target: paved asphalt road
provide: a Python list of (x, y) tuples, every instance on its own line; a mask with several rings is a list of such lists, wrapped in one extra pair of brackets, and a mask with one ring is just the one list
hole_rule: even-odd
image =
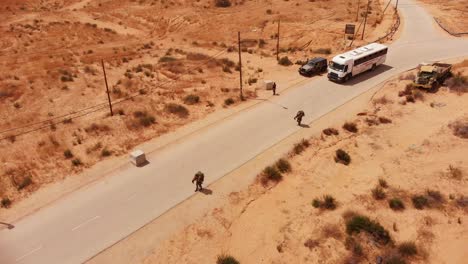
[(434, 25), (432, 17), (412, 0), (400, 0), (399, 8), (404, 21), (404, 28), (400, 39), (390, 46), (387, 62), (372, 73), (366, 73), (343, 85), (330, 82), (324, 77), (316, 79), (228, 119), (206, 130), (150, 156), (150, 164), (142, 168), (128, 168), (107, 179), (75, 192), (47, 207), (17, 222), (12, 230), (0, 230), (0, 264), (19, 263), (46, 264), (59, 263), (82, 263), (102, 250), (138, 229), (193, 194), (194, 187), (189, 181), (194, 172), (201, 170), (205, 172), (207, 184), (214, 181), (247, 161), (282, 139), (299, 129), (292, 118), (298, 109), (302, 109), (306, 112), (305, 123), (310, 122), (376, 85), (387, 78), (412, 67), (423, 61), (436, 60), (468, 55), (468, 41), (446, 36)]

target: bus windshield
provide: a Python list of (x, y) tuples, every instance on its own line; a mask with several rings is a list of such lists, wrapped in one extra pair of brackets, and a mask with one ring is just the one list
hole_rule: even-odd
[(329, 66), (332, 69), (343, 72), (345, 67), (345, 65), (339, 64), (332, 61), (330, 61)]

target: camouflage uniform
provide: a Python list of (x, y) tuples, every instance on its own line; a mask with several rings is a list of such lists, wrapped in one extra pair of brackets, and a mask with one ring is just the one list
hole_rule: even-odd
[(196, 188), (195, 192), (200, 191), (203, 189), (202, 184), (204, 180), (204, 174), (202, 172), (198, 171), (194, 176), (193, 180), (192, 178), (192, 183), (196, 182)]

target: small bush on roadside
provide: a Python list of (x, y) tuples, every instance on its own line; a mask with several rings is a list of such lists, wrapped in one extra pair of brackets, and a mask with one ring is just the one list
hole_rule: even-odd
[(449, 165), (448, 171), (450, 176), (452, 176), (450, 177), (458, 180), (462, 179), (463, 174), (461, 169), (457, 167), (455, 167), (451, 165)]
[(385, 179), (379, 179), (378, 181), (380, 186), (383, 188), (388, 188), (388, 184)]
[(11, 206), (12, 202), (9, 198), (4, 197), (3, 199), (2, 197), (1, 203), (1, 207), (4, 208), (9, 208)]
[(217, 259), (216, 264), (240, 264), (240, 262), (233, 257), (228, 255), (223, 254), (223, 255), (218, 256)]
[(181, 105), (173, 103), (168, 103), (170, 104), (166, 104), (165, 109), (168, 113), (176, 115), (180, 118), (184, 118), (188, 117), (189, 113), (188, 109)]
[(190, 94), (185, 97), (184, 98), (184, 103), (188, 105), (191, 105), (199, 103), (200, 99), (201, 98), (197, 95)]
[(64, 155), (66, 159), (69, 159), (73, 157), (74, 156), (72, 152), (70, 152), (72, 151), (68, 149), (64, 151)]
[(345, 241), (345, 248), (353, 253), (353, 255), (360, 256), (364, 255), (363, 254), (363, 251), (362, 246), (359, 244), (360, 243), (353, 238), (354, 237), (348, 236)]
[(356, 215), (347, 220), (346, 225), (346, 232), (350, 235), (364, 231), (369, 234), (378, 242), (385, 245), (392, 241), (389, 232), (382, 226), (378, 222), (370, 220), (368, 217), (360, 215)]
[(250, 85), (254, 84), (259, 80), (256, 78), (249, 78), (248, 81), (249, 86)]
[(316, 208), (326, 209), (328, 210), (332, 210), (336, 209), (337, 205), (336, 206), (336, 201), (334, 197), (330, 195), (324, 195), (322, 199), (322, 200), (315, 198), (312, 202), (312, 206)]
[(468, 120), (460, 120), (455, 122), (454, 122), (449, 125), (449, 128), (451, 128), (454, 135), (461, 138), (468, 139)]
[(424, 196), (420, 195), (416, 195), (412, 197), (412, 201), (413, 205), (415, 208), (420, 210), (428, 206), (428, 199)]
[(286, 160), (282, 158), (278, 160), (275, 165), (278, 170), (282, 173), (286, 173), (291, 171), (291, 164)]
[(215, 6), (217, 7), (226, 8), (231, 6), (231, 4), (230, 0), (215, 0)]
[(414, 242), (402, 242), (398, 247), (398, 251), (401, 255), (406, 256), (412, 256), (417, 255), (418, 251), (416, 246)]
[(145, 111), (135, 111), (133, 114), (135, 118), (137, 118), (139, 122), (139, 124), (145, 127), (148, 127), (155, 123), (156, 123), (155, 117), (149, 114)]
[(225, 98), (224, 104), (227, 106), (234, 104), (234, 102), (235, 102), (233, 98), (227, 98), (226, 100)]
[(406, 102), (413, 103), (415, 103), (415, 99), (413, 95), (406, 95)]
[(106, 157), (111, 156), (112, 153), (106, 148), (105, 148), (101, 151), (101, 155), (102, 157)]
[(353, 122), (347, 122), (343, 125), (343, 129), (347, 130), (349, 132), (353, 133), (357, 133), (358, 131), (357, 125)]
[(389, 201), (389, 207), (392, 209), (396, 211), (400, 210), (404, 210), (405, 208), (404, 203), (398, 198), (394, 198), (390, 200)]
[(315, 53), (320, 54), (324, 54), (328, 55), (331, 54), (331, 49), (329, 48), (317, 48), (319, 49), (315, 49), (314, 52)]
[(82, 165), (82, 163), (80, 159), (78, 158), (76, 158), (71, 161), (73, 166), (78, 166)]
[(266, 183), (270, 181), (277, 182), (281, 181), (283, 176), (282, 176), (281, 172), (279, 172), (277, 168), (272, 166), (267, 166), (263, 171), (263, 183)]
[(339, 131), (337, 129), (333, 128), (327, 128), (322, 131), (325, 135), (329, 136), (332, 135), (339, 135)]
[(351, 158), (349, 154), (345, 151), (341, 149), (337, 149), (339, 150), (336, 150), (335, 162), (344, 164), (345, 165), (349, 165), (351, 161)]
[(388, 118), (384, 117), (379, 117), (378, 119), (380, 123), (385, 124), (392, 123), (392, 120)]
[(384, 262), (384, 264), (406, 264), (406, 262), (401, 256), (397, 255), (395, 255), (388, 257)]
[(451, 91), (459, 93), (467, 93), (468, 91), (468, 77), (466, 76), (464, 76), (459, 73), (458, 73), (454, 75), (445, 82), (450, 90)]
[(282, 65), (283, 66), (289, 66), (293, 64), (293, 62), (286, 56), (281, 58), (280, 58), (278, 62), (278, 64)]
[(21, 177), (21, 179), (16, 184), (17, 189), (20, 190), (21, 190), (27, 187), (32, 184), (32, 180), (30, 176), (23, 176), (25, 177)]
[(373, 189), (372, 190), (372, 196), (375, 198), (373, 199), (380, 200), (385, 199), (386, 195), (382, 187), (378, 186)]
[(310, 146), (310, 144), (308, 140), (302, 139), (301, 142), (295, 144), (293, 148), (293, 153), (297, 155), (301, 154), (304, 150)]

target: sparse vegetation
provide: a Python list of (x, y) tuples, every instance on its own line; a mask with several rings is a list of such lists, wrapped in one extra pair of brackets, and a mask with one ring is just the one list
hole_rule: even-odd
[(312, 206), (316, 208), (326, 209), (328, 210), (332, 210), (336, 209), (337, 205), (336, 206), (336, 201), (334, 197), (330, 195), (324, 195), (322, 199), (322, 200), (315, 198), (312, 202)]
[(263, 185), (265, 185), (269, 182), (277, 182), (281, 181), (283, 177), (280, 171), (274, 166), (267, 166), (263, 171), (261, 175), (261, 181)]
[(135, 111), (133, 114), (135, 118), (137, 118), (140, 125), (146, 127), (148, 127), (155, 123), (156, 123), (155, 117), (149, 114), (145, 111)]
[(225, 98), (224, 105), (228, 106), (234, 104), (234, 102), (235, 102), (233, 98), (227, 98), (226, 100)]
[(82, 165), (82, 161), (78, 158), (76, 158), (71, 161), (73, 166), (76, 166), (77, 167)]
[(66, 159), (69, 159), (73, 157), (74, 156), (72, 152), (70, 152), (72, 151), (68, 149), (64, 151), (64, 155)]
[(417, 255), (418, 252), (417, 247), (414, 242), (402, 242), (398, 247), (398, 252), (403, 256), (407, 256), (405, 257)]
[(12, 202), (9, 198), (5, 197), (1, 199), (1, 207), (4, 208), (9, 208), (11, 206)]
[(293, 62), (286, 56), (281, 58), (280, 58), (278, 62), (278, 64), (282, 65), (283, 66), (288, 66), (293, 65)]
[(230, 0), (215, 0), (215, 6), (217, 7), (226, 8), (231, 6), (231, 4)]
[(378, 180), (380, 187), (384, 188), (388, 188), (388, 184), (385, 179), (381, 179), (381, 178)]
[(359, 242), (354, 239), (353, 237), (349, 236), (348, 236), (345, 241), (345, 248), (353, 253), (354, 256), (363, 256), (363, 251), (362, 247)]
[(394, 210), (397, 211), (406, 209), (405, 208), (404, 203), (398, 198), (391, 198), (393, 199), (389, 200), (389, 207)]
[(301, 142), (295, 144), (293, 148), (293, 152), (295, 155), (299, 155), (300, 154), (306, 149), (310, 146), (310, 144), (308, 140), (302, 139)]
[(188, 117), (189, 113), (188, 109), (181, 105), (173, 103), (170, 103), (165, 106), (165, 111), (171, 114), (177, 115), (180, 118), (184, 118)]
[(378, 119), (380, 123), (385, 124), (392, 123), (392, 120), (388, 118), (384, 117), (379, 117)]
[(315, 53), (320, 54), (324, 54), (328, 55), (332, 53), (331, 49), (329, 48), (317, 48), (319, 49), (315, 49), (314, 52)]
[(373, 189), (372, 190), (372, 196), (375, 198), (373, 199), (380, 200), (385, 199), (386, 195), (382, 187), (378, 186)]
[(112, 152), (110, 151), (106, 148), (104, 148), (101, 152), (101, 156), (103, 157), (107, 157), (112, 155)]
[(416, 195), (412, 197), (413, 206), (417, 209), (421, 210), (422, 209), (428, 206), (428, 201), (426, 197), (421, 195)]
[(360, 215), (355, 215), (346, 221), (346, 232), (350, 235), (364, 231), (371, 235), (377, 242), (385, 245), (392, 241), (389, 232), (382, 226), (378, 222), (370, 220), (368, 217)]
[(199, 103), (200, 99), (201, 98), (197, 95), (190, 94), (183, 98), (185, 99), (183, 100), (185, 104), (190, 105), (196, 104)]
[(240, 262), (233, 257), (232, 256), (223, 254), (223, 255), (218, 256), (217, 259), (216, 264), (240, 264)]
[(460, 168), (450, 165), (449, 164), (448, 172), (451, 178), (458, 180), (461, 180), (463, 175), (463, 174)]
[(14, 182), (16, 186), (17, 190), (21, 190), (29, 186), (33, 183), (31, 177), (27, 175), (25, 176), (23, 176), (15, 178)]
[(448, 87), (450, 90), (451, 91), (459, 93), (467, 93), (468, 91), (468, 77), (463, 75), (460, 74), (462, 73), (457, 73), (454, 75), (445, 82)]
[(341, 149), (337, 149), (339, 150), (336, 150), (336, 154), (335, 159), (334, 157), (336, 163), (341, 163), (345, 165), (349, 165), (351, 161), (351, 158), (349, 154), (345, 151)]
[(286, 159), (280, 158), (275, 164), (276, 168), (282, 173), (286, 173), (291, 171), (291, 164)]
[(468, 120), (459, 120), (457, 121), (452, 123), (448, 126), (452, 129), (454, 135), (461, 138), (468, 139)]
[(357, 133), (358, 131), (357, 125), (353, 122), (347, 122), (343, 125), (343, 129), (344, 129), (349, 132), (353, 133)]
[(332, 135), (339, 135), (339, 131), (337, 129), (333, 128), (327, 128), (322, 131), (325, 135), (329, 136)]
[(387, 257), (385, 261), (384, 260), (384, 264), (406, 264), (406, 262), (401, 256), (397, 255), (393, 255), (388, 257)]

